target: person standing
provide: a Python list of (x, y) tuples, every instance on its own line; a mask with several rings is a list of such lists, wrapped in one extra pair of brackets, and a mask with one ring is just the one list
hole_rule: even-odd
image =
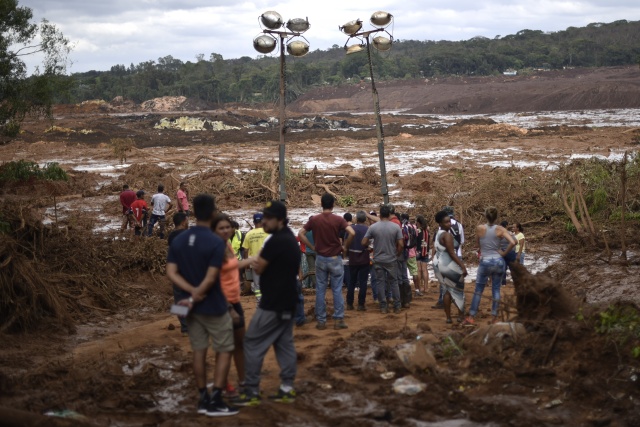
[(124, 184), (123, 189), (119, 197), (122, 208), (122, 215), (121, 232), (123, 232), (129, 227), (133, 233), (134, 224), (133, 217), (131, 211), (131, 204), (135, 202), (137, 197), (135, 192), (129, 188), (128, 184)]
[(188, 218), (190, 215), (189, 205), (188, 198), (188, 190), (186, 181), (179, 184), (179, 188), (176, 195), (178, 208), (178, 211), (185, 213)]
[(416, 218), (416, 222), (418, 227), (416, 259), (418, 267), (418, 284), (416, 289), (421, 289), (421, 292), (426, 292), (429, 284), (429, 277), (428, 266), (430, 250), (430, 232), (428, 224), (424, 216), (418, 215)]
[(146, 224), (144, 219), (147, 214), (148, 210), (148, 206), (144, 198), (145, 191), (141, 190), (137, 190), (136, 195), (137, 199), (132, 203), (130, 207), (132, 214), (134, 222), (134, 235), (138, 237), (142, 235), (143, 228)]
[(513, 232), (515, 235), (515, 239), (517, 242), (515, 249), (516, 255), (516, 261), (522, 265), (524, 265), (526, 242), (525, 236), (523, 233), (523, 229), (522, 225), (518, 222), (516, 222), (513, 227)]
[[(242, 244), (243, 252), (243, 258), (257, 257), (262, 249), (264, 242), (268, 235), (263, 228), (263, 212), (258, 212), (253, 215), (254, 228), (247, 233)], [(248, 267), (246, 271), (248, 280), (251, 281), (251, 289), (259, 303), (261, 298), (260, 277), (258, 273), (254, 271), (252, 267)]]
[[(343, 329), (348, 327), (344, 321), (344, 301), (342, 293), (342, 287), (344, 275), (343, 256), (347, 254), (347, 249), (350, 245), (355, 233), (352, 227), (348, 225), (345, 219), (332, 213), (334, 207), (335, 199), (333, 195), (325, 193), (321, 198), (322, 213), (311, 217), (299, 232), (299, 237), (302, 242), (316, 252), (316, 303), (315, 308), (317, 320), (316, 328), (320, 330), (326, 329), (326, 309), (325, 296), (329, 282), (333, 293), (334, 313), (334, 329)], [(312, 231), (316, 244), (311, 243), (306, 236), (307, 231)], [(343, 246), (340, 239), (346, 231), (348, 235)]]
[(417, 246), (418, 234), (416, 226), (410, 222), (410, 217), (406, 212), (401, 215), (403, 235), (405, 244), (405, 249), (407, 260), (407, 267), (412, 278), (414, 284), (416, 296), (424, 296), (420, 290), (420, 287), (418, 275), (417, 254)]
[[(462, 224), (455, 217), (455, 212), (453, 206), (445, 206), (441, 209), (449, 215), (451, 222), (451, 226), (449, 231), (457, 242), (458, 243), (456, 253), (457, 251), (457, 256), (461, 259), (463, 259), (462, 251), (462, 247), (465, 242), (465, 237), (464, 228)], [(444, 293), (444, 289), (440, 286), (440, 293), (439, 298), (436, 304), (431, 308), (436, 308), (441, 309), (444, 307), (443, 302)], [(432, 250), (433, 253), (435, 251), (435, 247)]]
[[(222, 391), (226, 384), (234, 345), (232, 318), (229, 313), (230, 306), (221, 290), (219, 274), (223, 261), (226, 246), (224, 241), (211, 231), (211, 223), (216, 209), (214, 197), (203, 194), (195, 197), (193, 202), (196, 225), (178, 235), (170, 245), (167, 260), (167, 274), (172, 283), (182, 290), (179, 304), (188, 306), (190, 311), (187, 317), (188, 332), (193, 353), (193, 369), (199, 396), (197, 412), (209, 416), (226, 416), (238, 414), (238, 409), (226, 404), (222, 397)], [(214, 383), (211, 395), (207, 390), (206, 355), (210, 340), (216, 353)]]
[(253, 268), (261, 277), (263, 296), (246, 332), (244, 344), (246, 373), (245, 386), (240, 396), (234, 403), (243, 406), (255, 406), (261, 403), (259, 391), (260, 378), (264, 357), (272, 345), (280, 368), (281, 383), (277, 393), (269, 397), (275, 401), (285, 403), (293, 402), (296, 396), (294, 385), (297, 368), (297, 355), (294, 344), (293, 335), (296, 305), (298, 300), (297, 279), (301, 258), (301, 252), (294, 234), (287, 225), (287, 212), (285, 204), (275, 200), (267, 203), (264, 209), (264, 228), (270, 235), (258, 257), (253, 263)]
[(359, 284), (358, 302), (357, 311), (366, 311), (365, 303), (370, 267), (370, 262), (369, 251), (362, 245), (362, 241), (369, 227), (365, 224), (367, 217), (365, 211), (357, 211), (356, 216), (357, 224), (352, 226), (355, 232), (355, 236), (349, 248), (349, 260), (350, 280), (347, 292), (347, 310), (354, 310), (354, 304), (356, 284)]
[[(492, 319), (491, 323), (495, 323), (497, 320), (500, 297), (502, 277), (505, 266), (504, 257), (511, 251), (517, 242), (504, 227), (495, 224), (498, 214), (496, 207), (490, 207), (485, 210), (485, 216), (488, 223), (479, 225), (476, 230), (476, 237), (479, 250), (480, 261), (477, 272), (476, 285), (469, 314), (463, 323), (463, 325), (475, 326), (475, 317), (479, 310), (479, 306), (482, 294), (490, 277), (492, 284), (492, 302), (491, 309)], [(509, 243), (506, 249), (502, 250), (500, 244), (501, 239), (506, 239)]]
[(397, 259), (402, 253), (404, 249), (404, 240), (402, 234), (401, 228), (394, 223), (390, 221), (391, 212), (388, 205), (383, 205), (380, 209), (380, 220), (369, 227), (361, 243), (363, 247), (368, 247), (371, 240), (374, 240), (374, 263), (373, 267), (376, 273), (376, 280), (378, 288), (377, 293), (380, 304), (381, 313), (385, 314), (388, 313), (386, 294), (385, 289), (390, 289), (394, 302), (394, 313), (400, 313), (401, 303), (400, 292), (398, 284), (398, 263)]
[(456, 250), (459, 243), (455, 240), (450, 232), (451, 223), (451, 219), (447, 212), (441, 211), (436, 214), (435, 219), (439, 226), (439, 230), (434, 240), (435, 254), (433, 261), (434, 273), (444, 291), (443, 301), (447, 324), (452, 324), (451, 313), (451, 305), (453, 301), (459, 312), (458, 321), (461, 321), (464, 314), (465, 297), (464, 290), (464, 279), (468, 274), (465, 266), (462, 261), (457, 255)]
[(160, 184), (157, 189), (158, 192), (152, 196), (151, 203), (153, 208), (148, 227), (148, 236), (152, 236), (154, 227), (157, 222), (160, 224), (159, 238), (164, 239), (164, 233), (166, 226), (166, 218), (165, 216), (166, 212), (172, 208), (172, 204), (170, 199), (164, 192), (164, 185)]
[[(308, 269), (307, 275), (308, 275), (310, 283), (310, 287), (314, 289), (316, 288), (316, 252), (307, 245), (305, 243), (305, 258), (307, 263)], [(307, 240), (312, 244), (316, 243), (315, 242), (312, 231), (308, 231), (306, 234)], [(311, 219), (311, 217), (308, 218)]]
[[(343, 260), (344, 275), (343, 276), (343, 287), (348, 288), (351, 281), (350, 279), (349, 258), (347, 255)], [(343, 216), (348, 226), (353, 226), (353, 218), (352, 213), (346, 212)], [(342, 242), (343, 246), (349, 234), (345, 232), (342, 238)]]
[[(507, 272), (507, 267), (511, 272), (513, 278), (513, 273), (512, 264), (516, 259), (516, 250), (513, 249), (507, 253), (507, 254), (504, 258), (505, 264), (505, 268), (502, 277), (501, 285), (506, 287), (507, 282), (506, 278)], [(508, 247), (508, 240), (503, 238), (500, 242), (500, 249), (505, 252)], [(504, 220), (506, 221), (502, 221), (500, 225), (507, 230), (509, 230), (509, 226), (508, 221)], [(513, 233), (510, 234), (514, 237)]]
[[(170, 247), (174, 239), (178, 236), (183, 232), (188, 229), (188, 221), (184, 213), (177, 213), (173, 216), (174, 230), (168, 235), (168, 246)], [(188, 328), (186, 318), (182, 316), (177, 316), (180, 324), (180, 329), (183, 336), (188, 336)], [(179, 287), (174, 284), (173, 289), (174, 303), (178, 303), (182, 298), (182, 291)]]

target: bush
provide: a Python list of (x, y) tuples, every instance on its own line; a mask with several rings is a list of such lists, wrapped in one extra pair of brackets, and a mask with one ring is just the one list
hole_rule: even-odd
[(48, 163), (42, 169), (37, 163), (30, 161), (20, 160), (18, 161), (11, 161), (0, 166), (0, 181), (26, 181), (33, 178), (38, 179), (43, 179), (56, 181), (60, 180), (67, 181), (68, 177), (67, 173), (56, 162)]

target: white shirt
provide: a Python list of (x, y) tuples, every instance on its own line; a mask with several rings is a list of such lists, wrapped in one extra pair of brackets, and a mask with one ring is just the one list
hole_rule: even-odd
[(164, 216), (167, 205), (171, 202), (170, 198), (164, 193), (158, 193), (152, 196), (151, 203), (153, 206), (152, 215)]

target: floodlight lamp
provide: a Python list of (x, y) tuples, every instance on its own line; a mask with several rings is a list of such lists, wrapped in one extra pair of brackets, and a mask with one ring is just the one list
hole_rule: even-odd
[(377, 27), (385, 27), (390, 24), (391, 20), (392, 22), (393, 15), (387, 12), (382, 11), (378, 11), (373, 13), (370, 19), (371, 24), (372, 24)]
[(289, 20), (286, 25), (287, 29), (288, 29), (293, 32), (298, 33), (303, 33), (309, 29), (310, 28), (310, 24), (309, 23), (308, 18), (304, 19), (300, 18), (295, 18), (290, 20)]
[(302, 41), (297, 40), (293, 41), (287, 45), (287, 52), (291, 55), (296, 57), (300, 57), (306, 55), (309, 51), (309, 45)]
[(282, 16), (278, 12), (272, 11), (267, 11), (260, 16), (260, 20), (265, 27), (271, 30), (276, 30), (282, 27), (284, 24)]
[(380, 36), (378, 36), (373, 39), (373, 45), (377, 50), (382, 51), (387, 51), (391, 48), (392, 44), (392, 40), (386, 37)]
[(354, 44), (356, 45), (349, 46), (345, 46), (346, 53), (347, 55), (350, 54), (356, 53), (361, 51), (364, 50), (364, 45), (362, 44)]
[(270, 36), (266, 35), (260, 35), (254, 39), (253, 43), (254, 47), (257, 51), (261, 53), (266, 54), (273, 52), (276, 46), (276, 39)]
[(351, 36), (357, 33), (362, 27), (362, 21), (358, 19), (356, 20), (350, 21), (345, 24), (344, 25), (339, 27), (339, 29), (349, 36)]

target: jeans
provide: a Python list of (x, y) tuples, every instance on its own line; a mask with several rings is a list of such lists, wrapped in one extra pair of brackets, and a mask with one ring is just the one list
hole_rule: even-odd
[(491, 278), (492, 284), (492, 303), (491, 312), (492, 316), (497, 316), (500, 297), (502, 276), (505, 269), (505, 263), (503, 257), (497, 257), (493, 258), (481, 258), (477, 272), (476, 285), (469, 314), (474, 317), (478, 312), (480, 302), (482, 294), (489, 278)]
[(407, 260), (403, 258), (397, 260), (398, 268), (397, 275), (397, 279), (399, 288), (401, 304), (403, 305), (410, 303), (412, 298), (412, 292), (410, 283), (407, 272)]
[(358, 305), (363, 307), (365, 304), (367, 288), (367, 284), (370, 268), (370, 264), (360, 265), (349, 266), (350, 272), (350, 280), (347, 292), (347, 305), (353, 305), (354, 301), (356, 284), (359, 284)]
[(306, 319), (305, 315), (304, 306), (304, 296), (302, 290), (302, 283), (299, 279), (297, 281), (298, 302), (296, 306), (295, 321), (296, 325), (300, 325), (304, 324)]
[(148, 230), (148, 234), (146, 235), (151, 236), (153, 233), (153, 229), (157, 221), (160, 225), (159, 237), (162, 239), (164, 238), (164, 232), (166, 224), (166, 220), (165, 215), (158, 215), (152, 214), (149, 221)]
[[(181, 299), (183, 299), (183, 297), (181, 289), (174, 285), (173, 286), (173, 290), (174, 302), (176, 303)], [(185, 317), (177, 316), (178, 319), (180, 323), (180, 326), (181, 332), (186, 333), (188, 330), (187, 326), (186, 319)]]
[(385, 290), (387, 285), (391, 291), (394, 301), (394, 308), (400, 308), (401, 304), (399, 287), (398, 286), (398, 261), (387, 263), (382, 263), (378, 262), (374, 263), (374, 270), (375, 268), (378, 289), (377, 290), (377, 295), (379, 296), (380, 308), (387, 308), (387, 302), (385, 296), (386, 292)]
[(310, 287), (315, 288), (316, 286), (316, 253), (312, 253), (314, 254), (305, 254), (306, 259), (308, 267), (308, 278)]
[(524, 251), (523, 253), (520, 254), (520, 259), (519, 261), (521, 265), (524, 265), (525, 255)]
[(511, 250), (513, 251), (510, 252), (504, 257), (503, 258), (505, 262), (505, 267), (502, 278), (502, 282), (501, 282), (503, 286), (506, 285), (506, 280), (507, 266), (513, 275), (513, 272), (510, 265), (511, 262), (515, 261), (517, 255), (515, 251)]
[(333, 318), (337, 320), (344, 318), (344, 301), (342, 293), (342, 289), (344, 270), (341, 256), (325, 257), (318, 254), (316, 257), (316, 300), (315, 309), (317, 321), (321, 323), (325, 323), (327, 318), (325, 298), (329, 280), (333, 295), (334, 311)]

